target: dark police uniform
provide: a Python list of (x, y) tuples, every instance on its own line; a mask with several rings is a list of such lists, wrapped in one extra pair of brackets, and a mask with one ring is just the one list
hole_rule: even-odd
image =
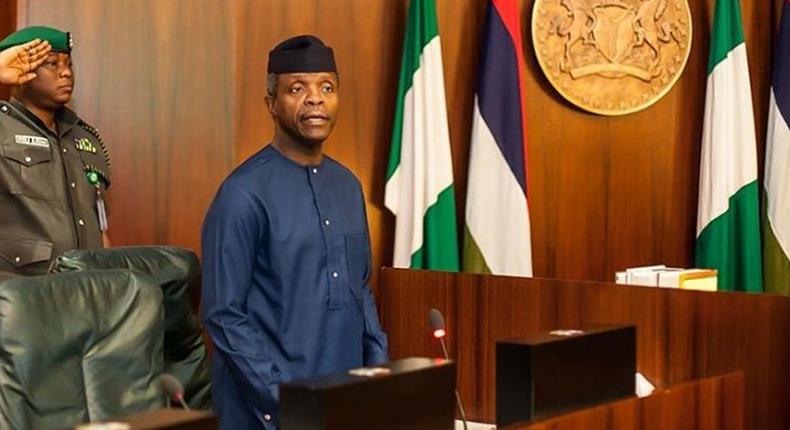
[(87, 124), (68, 108), (62, 108), (56, 113), (57, 135), (49, 130), (43, 122), (17, 101), (0, 102), (0, 271), (21, 275), (34, 275), (46, 273), (52, 259), (69, 249), (102, 247), (102, 228), (107, 229), (103, 195), (110, 183), (110, 163), (102, 141), (95, 129)]

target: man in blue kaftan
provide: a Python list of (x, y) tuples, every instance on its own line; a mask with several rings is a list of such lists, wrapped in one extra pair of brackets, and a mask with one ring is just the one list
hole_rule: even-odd
[(284, 41), (270, 52), (268, 107), (277, 128), (272, 142), (237, 168), (221, 186), (207, 214), (202, 233), (203, 265), (203, 310), (206, 327), (216, 349), (213, 359), (213, 397), (222, 430), (278, 427), (278, 387), (283, 382), (344, 371), (358, 366), (379, 364), (388, 361), (386, 336), (381, 330), (373, 296), (367, 285), (371, 270), (370, 248), (364, 198), (359, 182), (347, 168), (322, 153), (322, 145), (334, 126), (338, 103), (338, 78), (332, 50), (313, 36), (300, 36)]

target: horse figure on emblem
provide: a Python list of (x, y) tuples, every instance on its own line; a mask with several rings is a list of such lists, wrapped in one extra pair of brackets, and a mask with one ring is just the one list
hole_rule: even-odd
[(643, 0), (637, 12), (634, 22), (634, 28), (637, 39), (635, 46), (637, 47), (642, 46), (646, 43), (653, 52), (654, 64), (660, 62), (660, 47), (659, 42), (667, 43), (674, 39), (678, 41), (675, 24), (668, 22), (659, 23), (659, 21), (667, 9), (668, 0)]
[(560, 0), (560, 4), (567, 9), (568, 13), (565, 15), (571, 18), (567, 24), (563, 25), (561, 16), (556, 16), (552, 22), (549, 34), (557, 34), (566, 39), (564, 46), (564, 54), (560, 62), (560, 69), (564, 71), (568, 70), (567, 64), (571, 64), (571, 50), (575, 44), (580, 41), (586, 44), (591, 44), (591, 32), (595, 24), (596, 18), (592, 6), (585, 0)]

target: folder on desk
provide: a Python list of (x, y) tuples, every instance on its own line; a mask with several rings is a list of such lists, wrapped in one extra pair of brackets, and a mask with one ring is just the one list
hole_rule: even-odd
[(717, 271), (706, 269), (676, 269), (674, 270), (665, 270), (658, 273), (658, 286), (663, 287), (708, 291), (717, 291)]

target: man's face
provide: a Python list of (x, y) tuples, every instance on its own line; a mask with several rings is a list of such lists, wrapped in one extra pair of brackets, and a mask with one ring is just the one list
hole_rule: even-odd
[(315, 143), (320, 143), (327, 139), (335, 124), (338, 105), (338, 83), (337, 74), (330, 72), (321, 72), (317, 73), (290, 73), (278, 75), (278, 80), (274, 96), (267, 97), (269, 109), (275, 120), (284, 131), (296, 138)]
[(75, 81), (70, 54), (64, 53), (50, 53), (44, 63), (35, 70), (37, 77), (33, 80), (25, 85), (23, 90), (26, 97), (41, 107), (55, 110), (67, 104), (71, 99)]

